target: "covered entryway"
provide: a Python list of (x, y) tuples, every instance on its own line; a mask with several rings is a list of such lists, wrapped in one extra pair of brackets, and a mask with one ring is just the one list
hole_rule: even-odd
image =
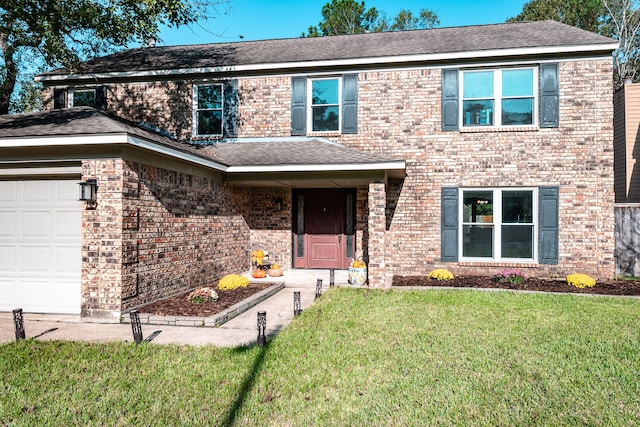
[(355, 189), (306, 189), (293, 192), (294, 222), (294, 267), (300, 268), (346, 269), (354, 255), (355, 247)]
[(80, 313), (81, 245), (81, 204), (78, 200), (78, 179), (52, 180), (12, 180), (0, 181), (0, 311), (9, 311), (15, 308), (21, 308), (27, 312), (60, 313)]

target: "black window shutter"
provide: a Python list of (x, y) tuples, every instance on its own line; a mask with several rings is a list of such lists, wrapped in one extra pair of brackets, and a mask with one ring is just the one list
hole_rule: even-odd
[(441, 261), (446, 262), (454, 262), (458, 261), (458, 196), (459, 191), (457, 187), (442, 187), (441, 192), (442, 196), (441, 203)]
[(555, 128), (559, 126), (559, 90), (558, 67), (557, 63), (540, 64), (540, 75), (539, 79), (540, 93), (540, 128)]
[(292, 80), (291, 114), (291, 135), (306, 135), (306, 85), (307, 77), (293, 77)]
[(457, 69), (444, 69), (442, 72), (442, 130), (444, 131), (459, 130), (459, 93), (458, 77), (459, 73)]
[(539, 264), (558, 264), (559, 256), (558, 242), (559, 236), (559, 187), (555, 186), (549, 187), (541, 187), (539, 197)]
[(95, 90), (95, 108), (101, 110), (106, 110), (107, 104), (107, 94), (106, 87), (104, 86), (97, 86)]
[(238, 135), (239, 114), (238, 107), (239, 103), (238, 86), (238, 80), (228, 80), (223, 85), (223, 95), (224, 99), (223, 106), (223, 137), (234, 138)]
[(357, 89), (358, 75), (356, 74), (347, 74), (343, 76), (343, 101), (342, 110), (343, 114), (342, 121), (342, 134), (357, 134), (357, 117), (358, 101), (357, 97), (358, 93)]
[(67, 89), (65, 88), (57, 88), (59, 89), (54, 89), (53, 99), (54, 103), (54, 109), (62, 109), (66, 107)]

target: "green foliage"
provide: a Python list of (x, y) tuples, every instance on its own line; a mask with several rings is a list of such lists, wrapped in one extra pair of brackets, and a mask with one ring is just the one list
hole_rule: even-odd
[(554, 20), (563, 23), (597, 33), (601, 33), (603, 19), (606, 14), (606, 8), (601, 0), (531, 0), (524, 5), (521, 13), (515, 17), (508, 19), (507, 22), (526, 21)]
[(93, 425), (340, 426), (404, 425), (501, 426), (629, 426), (638, 424), (638, 373), (640, 369), (640, 313), (636, 299), (463, 291), (380, 291), (340, 288), (328, 291), (264, 347), (220, 348), (123, 343), (108, 344), (29, 340), (0, 345), (0, 425), (33, 426)]
[(42, 89), (41, 84), (25, 79), (20, 85), (20, 86), (12, 98), (10, 104), (10, 113), (16, 113), (41, 111), (43, 107), (43, 103), (41, 95)]
[(200, 1), (174, 0), (59, 0), (52, 1), (31, 0), (5, 0), (0, 5), (0, 48), (2, 52), (0, 91), (0, 114), (6, 114), (9, 109), (9, 104), (21, 67), (20, 61), (23, 54), (35, 53), (50, 67), (65, 67), (76, 71), (83, 60), (123, 48), (134, 42), (145, 42), (148, 38), (157, 36), (160, 25), (179, 26), (194, 23), (203, 16), (205, 3)]
[(524, 5), (521, 13), (514, 17), (507, 20), (507, 22), (524, 21), (553, 20), (616, 39), (621, 43), (614, 53), (614, 74), (613, 79), (616, 87), (622, 87), (625, 77), (631, 77), (633, 81), (637, 80), (638, 70), (640, 66), (640, 10), (635, 0), (531, 0)]
[(374, 7), (367, 9), (364, 1), (348, 0), (334, 0), (323, 5), (321, 13), (324, 19), (315, 26), (310, 26), (307, 34), (303, 33), (302, 37), (314, 37), (347, 34), (359, 34), (369, 32), (379, 32), (398, 31), (429, 28), (439, 25), (439, 19), (436, 13), (427, 9), (421, 9), (418, 16), (414, 16), (412, 11), (403, 9), (389, 21), (384, 13), (379, 11)]
[(497, 282), (507, 281), (513, 284), (523, 284), (525, 281), (525, 274), (517, 269), (505, 269), (497, 273), (492, 279)]
[(433, 28), (439, 25), (440, 21), (436, 13), (430, 10), (422, 8), (420, 11), (418, 16), (414, 16), (412, 10), (400, 10), (390, 23), (382, 13), (374, 31), (378, 32), (399, 31)]

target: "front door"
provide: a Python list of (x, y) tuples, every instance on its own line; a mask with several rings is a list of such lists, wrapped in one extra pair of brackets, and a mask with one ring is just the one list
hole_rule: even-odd
[(328, 269), (332, 268), (341, 269), (347, 268), (352, 257), (355, 243), (354, 234), (354, 223), (355, 215), (354, 211), (355, 195), (354, 190), (332, 189), (315, 189), (313, 190), (302, 190), (294, 192), (294, 265), (298, 268), (321, 268)]

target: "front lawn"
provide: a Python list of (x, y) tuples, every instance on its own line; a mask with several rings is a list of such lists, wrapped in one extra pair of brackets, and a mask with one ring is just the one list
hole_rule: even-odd
[(640, 299), (471, 291), (373, 291), (341, 288), (330, 290), (265, 347), (226, 349), (126, 344), (99, 344), (27, 341), (0, 345), (0, 425), (267, 425), (271, 426), (348, 425), (635, 425), (640, 417)]

